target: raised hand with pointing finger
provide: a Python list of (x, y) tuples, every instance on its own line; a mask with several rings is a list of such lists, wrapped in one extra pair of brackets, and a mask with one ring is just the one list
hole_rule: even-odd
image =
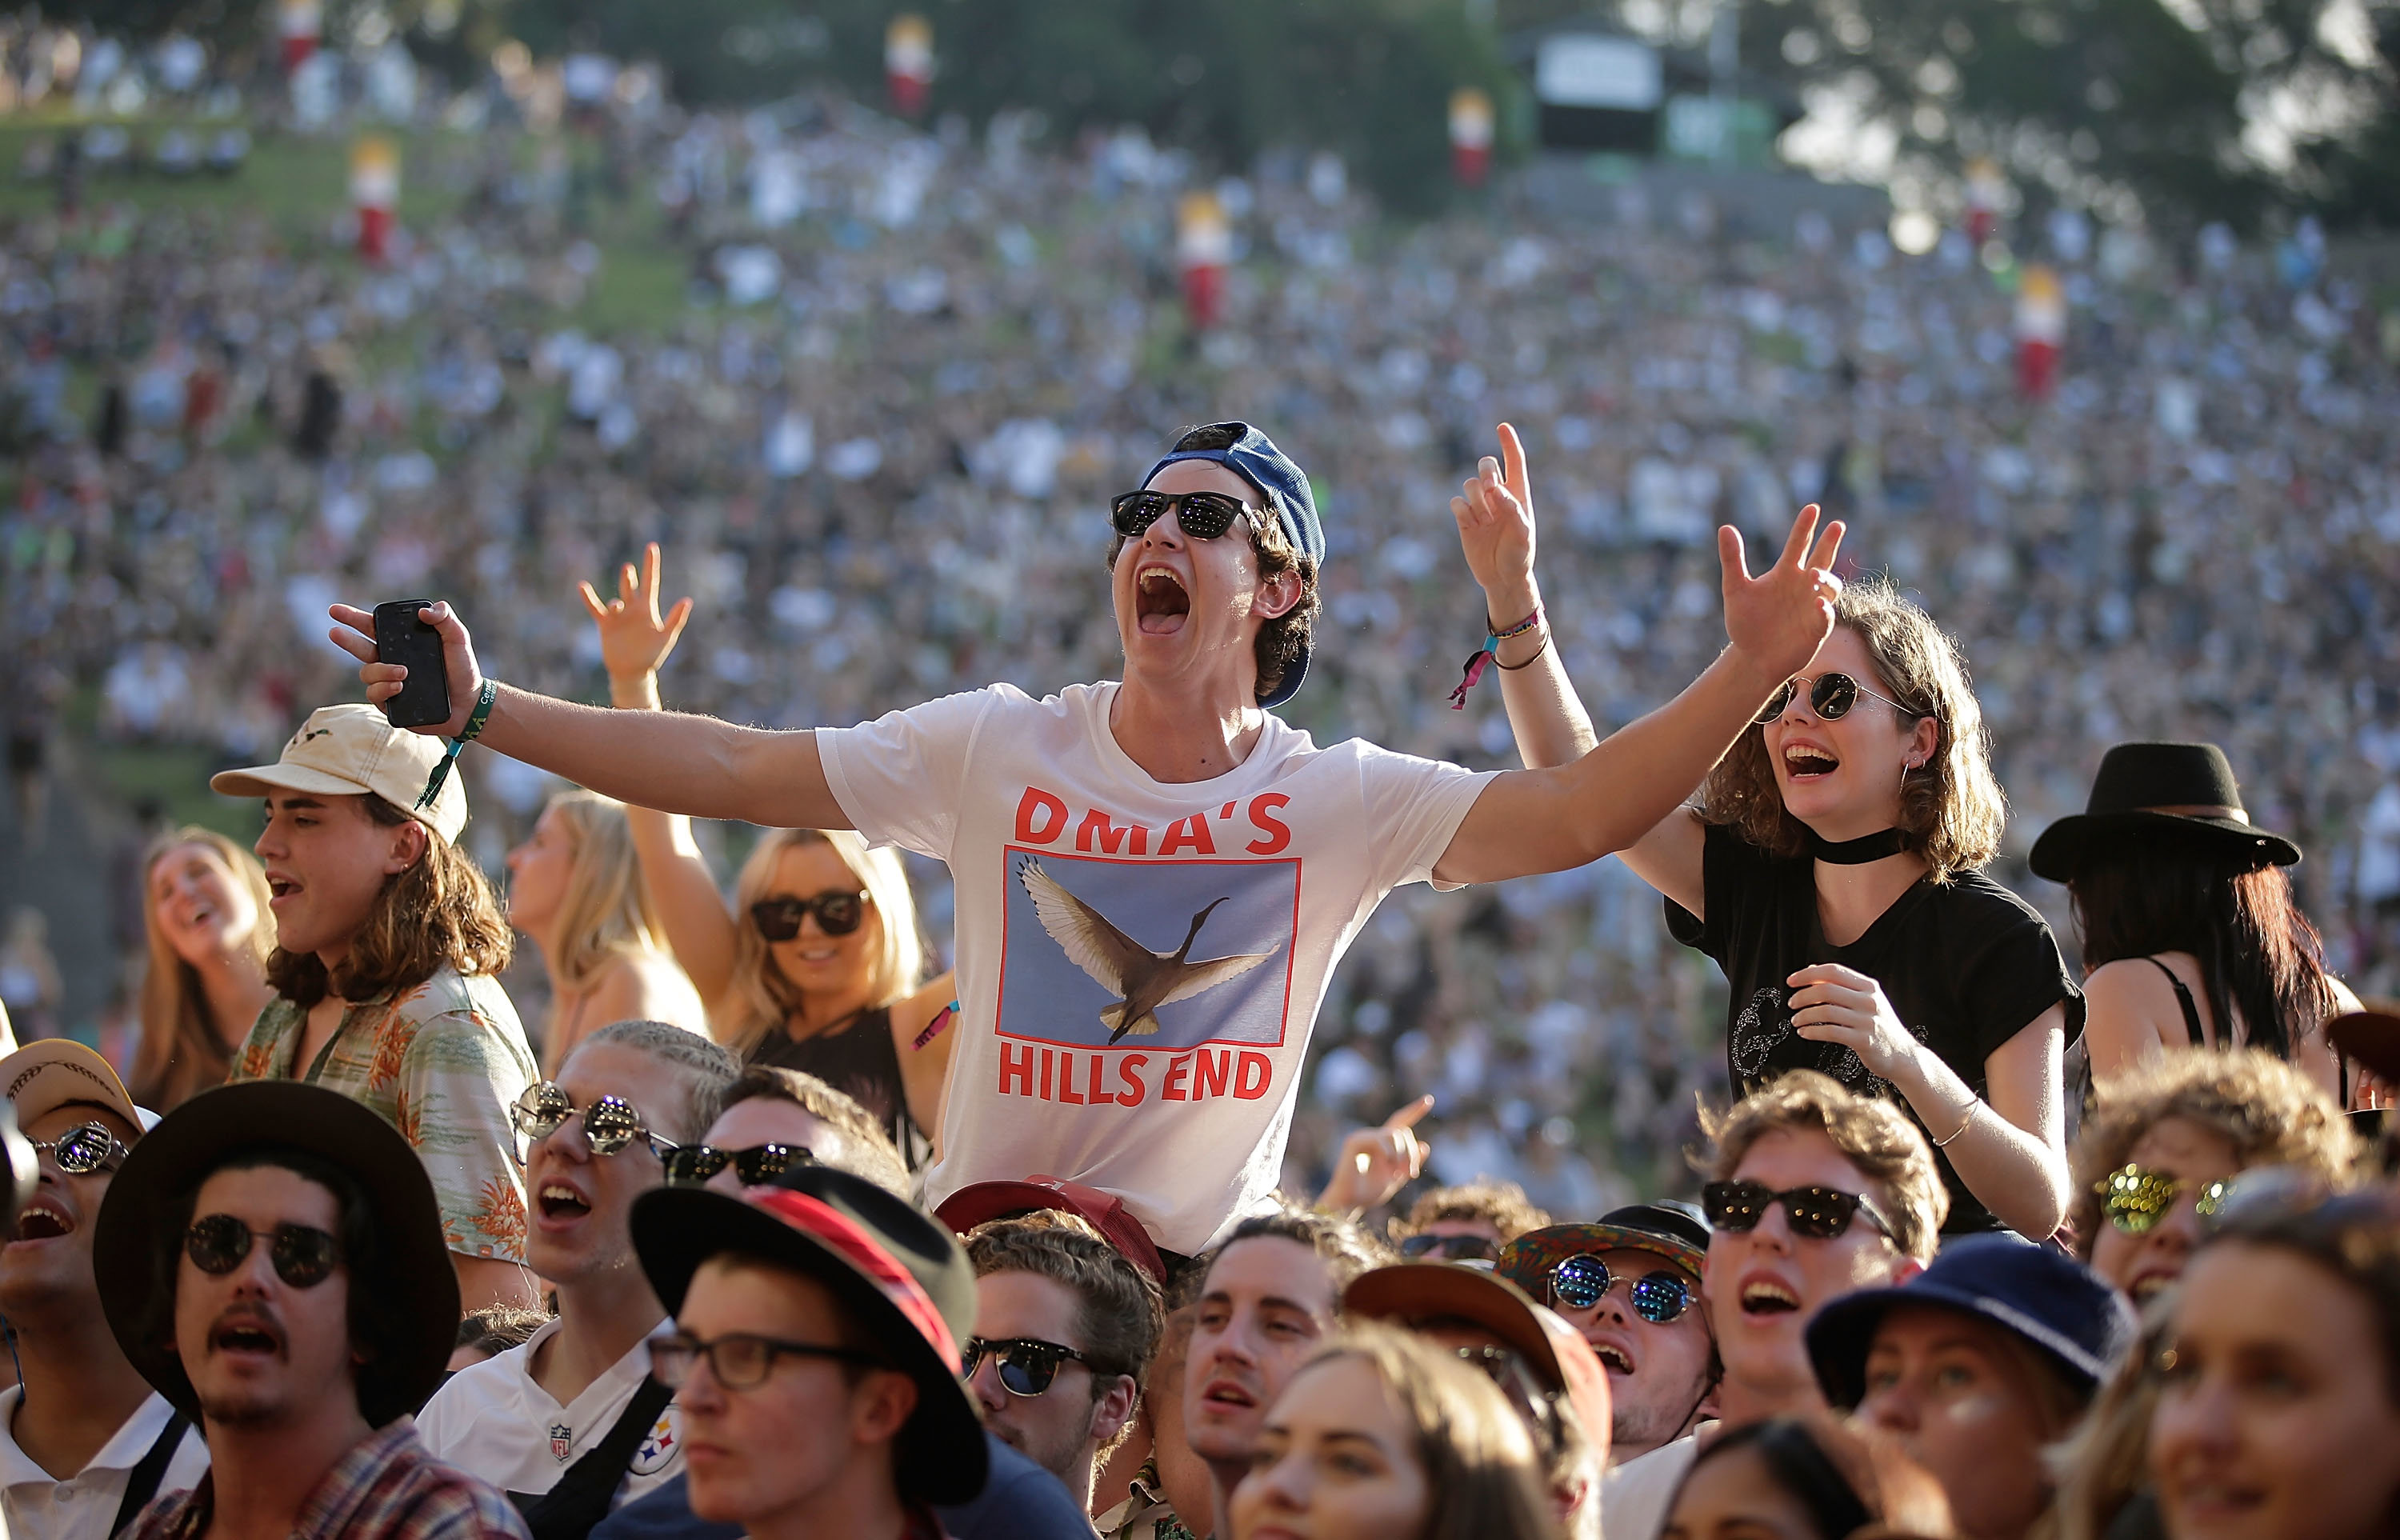
[(1335, 1159), (1333, 1174), (1315, 1206), (1329, 1212), (1365, 1211), (1381, 1206), (1421, 1173), (1430, 1147), (1414, 1134), (1414, 1126), (1434, 1108), (1436, 1097), (1427, 1093), (1398, 1110), (1379, 1127), (1356, 1129), (1346, 1136)]

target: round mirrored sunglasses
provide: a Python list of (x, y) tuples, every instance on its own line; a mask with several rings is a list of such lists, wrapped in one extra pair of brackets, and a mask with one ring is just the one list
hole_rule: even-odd
[(1597, 1306), (1611, 1288), (1621, 1283), (1628, 1286), (1630, 1298), (1637, 1314), (1654, 1324), (1668, 1324), (1681, 1317), (1692, 1304), (1693, 1293), (1684, 1274), (1663, 1268), (1637, 1277), (1614, 1274), (1597, 1255), (1584, 1254), (1563, 1259), (1549, 1274), (1550, 1291), (1560, 1303), (1580, 1311)]

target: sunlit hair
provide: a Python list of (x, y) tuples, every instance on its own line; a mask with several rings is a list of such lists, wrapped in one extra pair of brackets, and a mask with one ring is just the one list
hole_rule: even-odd
[(1396, 1262), (1398, 1257), (1370, 1233), (1350, 1220), (1301, 1206), (1278, 1195), (1278, 1208), (1239, 1220), (1225, 1239), (1204, 1255), (1201, 1265), (1189, 1270), (1182, 1303), (1199, 1299), (1216, 1264), (1234, 1245), (1255, 1238), (1280, 1238), (1312, 1249), (1325, 1264), (1330, 1298), (1337, 1303), (1347, 1286), (1363, 1273)]
[(736, 938), (732, 975), (716, 1025), (722, 1042), (745, 1057), (799, 1010), (802, 992), (783, 974), (750, 915), (751, 905), (775, 894), (776, 869), (784, 851), (814, 843), (829, 847), (854, 877), (870, 900), (862, 928), (869, 932), (867, 991), (870, 1006), (884, 1006), (914, 990), (924, 979), (927, 948), (905, 871), (896, 852), (889, 847), (873, 849), (853, 830), (771, 830), (762, 835), (737, 876), (735, 906)]
[(1774, 1487), (1805, 1509), (1812, 1533), (1832, 1540), (1864, 1532), (1902, 1535), (1948, 1536), (1957, 1532), (1946, 1495), (1936, 1479), (1889, 1438), (1820, 1412), (1775, 1417), (1727, 1431), (1702, 1448), (1679, 1484), (1670, 1517), (1708, 1464), (1747, 1449), (1756, 1457)]
[(2294, 901), (2289, 878), (2281, 866), (2232, 857), (2163, 829), (2093, 842), (2079, 857), (2068, 885), (2083, 962), (2087, 970), (2115, 961), (2181, 950), (2197, 958), (2220, 1045), (2233, 1043), (2232, 1021), (2239, 1015), (2243, 1042), (2288, 1060), (2298, 1044), (2319, 1039), (2335, 1004), (2319, 934)]
[(2052, 1502), (2029, 1533), (2029, 1540), (2106, 1540), (2122, 1509), (2148, 1484), (2146, 1461), (2148, 1428), (2158, 1396), (2157, 1360), (2169, 1334), (2171, 1295), (2153, 1300), (2135, 1349), (2120, 1361), (2093, 1397), (2088, 1412), (2068, 1437), (2043, 1454), (2054, 1486)]
[(146, 965), (139, 998), (141, 1038), (132, 1068), (130, 1091), (137, 1104), (164, 1113), (197, 1093), (223, 1083), (230, 1070), (231, 1053), (252, 1026), (250, 1022), (216, 1022), (198, 971), (177, 954), (158, 921), (158, 903), (151, 885), (161, 859), (185, 845), (204, 846), (223, 864), (233, 887), (249, 894), (255, 916), (244, 949), (262, 976), (275, 947), (270, 892), (261, 865), (251, 852), (216, 831), (187, 825), (154, 840), (145, 851), (142, 864)]
[[(1164, 1329), (1165, 1314), (1159, 1287), (1080, 1217), (1053, 1210), (1040, 1210), (985, 1222), (964, 1235), (963, 1244), (977, 1278), (1002, 1273), (1024, 1273), (1045, 1278), (1068, 1291), (1077, 1301), (1075, 1329), (1089, 1362), (1092, 1400), (1097, 1401), (1115, 1377), (1129, 1377), (1142, 1392)], [(1129, 1417), (1115, 1438), (1100, 1451), (1102, 1459), (1134, 1426)]]
[[(2006, 821), (2006, 800), (1990, 766), (1989, 737), (1960, 649), (1923, 609), (1905, 597), (1884, 577), (1846, 586), (1837, 603), (1836, 624), (1860, 639), (1877, 677), (1860, 682), (1937, 724), (1937, 746), (1925, 766), (1902, 773), (1898, 826), (1937, 883), (1984, 865), (1998, 853)], [(1700, 807), (1707, 822), (1732, 827), (1749, 842), (1778, 855), (1795, 858), (1805, 851), (1804, 825), (1785, 810), (1761, 726), (1750, 726), (1701, 786)], [(1858, 709), (1886, 713), (1890, 708), (1863, 700)], [(1896, 730), (1912, 730), (1915, 721), (1902, 721)]]
[(2348, 1181), (2361, 1152), (2360, 1140), (2334, 1101), (2295, 1067), (2258, 1049), (2218, 1050), (2178, 1048), (2141, 1063), (2106, 1083), (2095, 1113), (2085, 1121), (2069, 1155), (2072, 1192), (2066, 1224), (2087, 1260), (2104, 1220), (2099, 1188), (2108, 1175), (2123, 1166), (2145, 1133), (2167, 1118), (2179, 1118), (2221, 1137), (2232, 1146), (2240, 1167), (2291, 1166), (2332, 1187)]
[(565, 893), (553, 922), (550, 968), (560, 990), (584, 990), (614, 963), (668, 952), (657, 911), (641, 876), (625, 807), (620, 802), (577, 787), (553, 795), (544, 811), (557, 813), (572, 846)]
[(1429, 1225), (1445, 1220), (1481, 1220), (1493, 1224), (1504, 1244), (1534, 1230), (1547, 1228), (1553, 1222), (1549, 1216), (1533, 1204), (1521, 1187), (1514, 1182), (1484, 1179), (1461, 1185), (1433, 1189), (1419, 1196), (1406, 1216), (1390, 1226), (1396, 1238), (1422, 1233)]
[(796, 1105), (837, 1132), (840, 1142), (836, 1152), (811, 1152), (822, 1164), (850, 1173), (904, 1198), (910, 1196), (910, 1177), (900, 1153), (880, 1122), (853, 1098), (813, 1075), (775, 1066), (750, 1065), (726, 1088), (717, 1112), (743, 1101), (761, 1098)]
[[(315, 953), (293, 954), (278, 947), (267, 961), (266, 980), (279, 995), (306, 1009), (333, 993), (348, 1002), (375, 1000), (421, 985), (446, 967), (466, 977), (504, 971), (513, 955), (513, 937), (490, 882), (470, 856), (461, 848), (427, 830), (423, 857), (386, 879), (340, 966), (330, 974)], [(380, 826), (398, 827), (412, 822), (409, 814), (378, 796), (363, 793), (358, 797), (365, 815)]]
[(723, 1110), (727, 1095), (743, 1070), (740, 1062), (728, 1050), (689, 1029), (655, 1020), (627, 1019), (606, 1025), (577, 1044), (575, 1052), (590, 1046), (621, 1046), (648, 1056), (683, 1083), (675, 1106), (677, 1121), (673, 1127), (655, 1127), (650, 1131), (681, 1143), (700, 1141)]
[[(2223, 1249), (2282, 1252), (2315, 1265), (2361, 1298), (2373, 1325), (2373, 1341), (2341, 1341), (2339, 1351), (2366, 1356), (2376, 1364), (2386, 1408), (2400, 1411), (2400, 1198), (2388, 1189), (2339, 1196), (2296, 1207), (2270, 1202), (2245, 1205), (2227, 1216), (2202, 1242), (2192, 1262)], [(2394, 1493), (2394, 1507), (2400, 1509), (2400, 1493)]]
[(1949, 1196), (1924, 1135), (1890, 1100), (1859, 1095), (1816, 1070), (1789, 1070), (1725, 1111), (1701, 1110), (1700, 1126), (1714, 1147), (1698, 1165), (1715, 1180), (1731, 1180), (1752, 1144), (1776, 1129), (1811, 1129), (1820, 1132), (1848, 1161), (1884, 1190), (1886, 1201), (1878, 1206), (1892, 1227), (1891, 1240), (1902, 1252), (1923, 1262), (1935, 1255), (1940, 1227), (1949, 1213)]
[(1413, 1454), (1425, 1477), (1428, 1507), (1420, 1540), (1552, 1540), (1558, 1533), (1539, 1457), (1524, 1422), (1491, 1381), (1425, 1338), (1372, 1322), (1351, 1325), (1287, 1380), (1287, 1392), (1304, 1376), (1343, 1361), (1361, 1363), (1376, 1375), (1413, 1437)]

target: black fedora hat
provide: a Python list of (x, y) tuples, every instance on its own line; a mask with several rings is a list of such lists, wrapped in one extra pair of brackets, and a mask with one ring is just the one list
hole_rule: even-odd
[(825, 1165), (801, 1165), (738, 1198), (699, 1188), (663, 1188), (641, 1194), (631, 1210), (631, 1233), (645, 1273), (670, 1316), (679, 1315), (694, 1274), (708, 1259), (730, 1252), (792, 1269), (827, 1287), (897, 1370), (909, 1375), (919, 1385), (919, 1403), (894, 1441), (895, 1477), (903, 1495), (933, 1505), (957, 1505), (977, 1497), (988, 1477), (988, 1451), (978, 1415), (959, 1377), (962, 1344), (973, 1329), (976, 1302), (973, 1267), (954, 1236), (931, 1216), (869, 1182)]
[(103, 1313), (120, 1346), (137, 1370), (177, 1409), (198, 1419), (198, 1398), (170, 1335), (157, 1336), (154, 1294), (164, 1257), (181, 1249), (180, 1203), (230, 1156), (256, 1149), (291, 1149), (312, 1154), (354, 1177), (366, 1194), (382, 1255), (370, 1266), (353, 1266), (348, 1285), (378, 1291), (384, 1308), (374, 1313), (392, 1324), (391, 1340), (375, 1344), (375, 1364), (361, 1377), (360, 1411), (373, 1426), (416, 1411), (440, 1383), (457, 1337), (460, 1300), (433, 1189), (417, 1154), (403, 1138), (372, 1110), (331, 1089), (297, 1081), (256, 1081), (210, 1089), (184, 1103), (134, 1144), (111, 1183), (93, 1233), (94, 1269)]
[(2084, 852), (2098, 841), (2129, 838), (2202, 842), (2232, 859), (2257, 865), (2292, 865), (2301, 861), (2301, 850), (2289, 838), (2253, 826), (2242, 803), (2238, 783), (2223, 752), (2212, 743), (2130, 743), (2114, 745), (2104, 754), (2084, 813), (2057, 820), (2042, 832), (2030, 853), (2029, 865), (2038, 876), (2063, 883), (2070, 880)]

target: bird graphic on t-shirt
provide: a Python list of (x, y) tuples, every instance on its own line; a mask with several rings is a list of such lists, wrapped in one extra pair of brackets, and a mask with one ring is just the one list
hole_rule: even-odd
[(1182, 944), (1170, 953), (1155, 952), (1140, 945), (1044, 872), (1038, 861), (1028, 857), (1018, 866), (1018, 879), (1032, 901), (1043, 927), (1059, 945), (1066, 955), (1105, 988), (1122, 997), (1098, 1014), (1102, 1023), (1111, 1029), (1111, 1045), (1128, 1034), (1148, 1035), (1161, 1030), (1155, 1012), (1162, 1005), (1187, 999), (1248, 972), (1271, 959), (1277, 949), (1191, 961), (1187, 956), (1208, 915), (1231, 896), (1218, 897), (1193, 915)]

